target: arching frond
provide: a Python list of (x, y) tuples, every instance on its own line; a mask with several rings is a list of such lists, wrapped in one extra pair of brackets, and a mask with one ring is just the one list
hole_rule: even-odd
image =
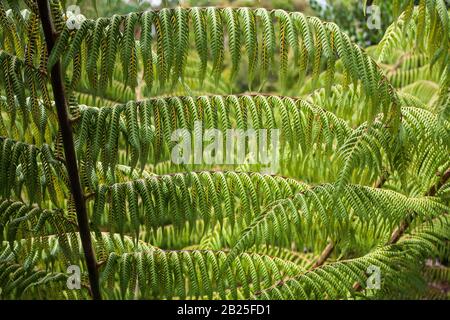
[(273, 9), (238, 7), (179, 7), (118, 14), (97, 18), (69, 17), (63, 1), (7, 1), (0, 1), (0, 299), (184, 299), (372, 299), (449, 298), (442, 288), (449, 283), (450, 135), (450, 105), (449, 12), (444, 0), (396, 0), (385, 7), (395, 20), (379, 43), (366, 48), (357, 45), (341, 26), (303, 13)]

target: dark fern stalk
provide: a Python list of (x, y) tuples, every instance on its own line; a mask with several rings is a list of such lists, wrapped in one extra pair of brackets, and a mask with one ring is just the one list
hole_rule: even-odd
[[(86, 207), (84, 195), (81, 187), (71, 124), (67, 110), (67, 103), (61, 74), (61, 66), (59, 60), (51, 69), (51, 81), (55, 103), (57, 111), (58, 121), (61, 132), (66, 160), (66, 165), (70, 182), (71, 191), (73, 195), (77, 216), (79, 231), (89, 275), (91, 293), (94, 300), (101, 300), (101, 295), (99, 285), (99, 281), (96, 258), (93, 250)], [(48, 2), (47, 0), (38, 1), (39, 14), (43, 29), (48, 52), (50, 53), (54, 46), (56, 35), (52, 22)]]

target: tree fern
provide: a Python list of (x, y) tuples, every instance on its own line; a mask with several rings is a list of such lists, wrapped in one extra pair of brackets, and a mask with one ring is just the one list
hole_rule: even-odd
[[(337, 25), (300, 12), (240, 7), (166, 8), (84, 20), (76, 29), (67, 25), (61, 1), (0, 1), (0, 299), (16, 299), (328, 299), (449, 298), (430, 284), (449, 281), (450, 134), (449, 101), (449, 12), (443, 0), (394, 1), (394, 21), (378, 45), (362, 49)], [(197, 163), (193, 154), (183, 163), (174, 162), (175, 136), (181, 130), (183, 138), (207, 133), (210, 129), (252, 131), (279, 140), (279, 169), (268, 173), (262, 161), (251, 162), (256, 154), (246, 149), (241, 163)], [(80, 290), (67, 288), (69, 266), (81, 267)], [(375, 289), (368, 286), (369, 270), (381, 270), (381, 288)], [(193, 140), (195, 148), (207, 149), (209, 140)], [(235, 156), (239, 151), (226, 149), (215, 155)], [(219, 144), (223, 148), (232, 139), (225, 135)], [(242, 137), (240, 142), (248, 147), (251, 137)], [(269, 141), (259, 147), (270, 149)]]

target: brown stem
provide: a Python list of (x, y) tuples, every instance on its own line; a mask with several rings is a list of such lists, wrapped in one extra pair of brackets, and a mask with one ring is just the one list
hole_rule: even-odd
[[(93, 249), (92, 244), (85, 201), (80, 181), (74, 144), (72, 129), (67, 109), (67, 101), (65, 95), (64, 85), (62, 79), (62, 72), (59, 60), (51, 69), (51, 81), (58, 119), (61, 132), (66, 160), (66, 165), (69, 178), (71, 191), (73, 195), (77, 216), (79, 231), (88, 270), (91, 292), (93, 299), (100, 300), (101, 296), (99, 285), (99, 280), (96, 259)], [(47, 47), (47, 52), (51, 52), (54, 46), (56, 35), (52, 22), (48, 1), (46, 0), (39, 0), (37, 4)]]
[[(321, 266), (325, 263), (330, 256), (334, 250), (335, 245), (333, 241), (330, 241), (324, 249), (318, 259), (313, 265), (310, 270), (312, 270)], [(380, 177), (374, 184), (373, 188), (381, 188), (387, 180), (389, 176), (389, 173), (385, 172)]]
[[(410, 213), (405, 219), (397, 229), (395, 229), (391, 236), (389, 242), (388, 240), (387, 245), (391, 245), (397, 243), (409, 227), (412, 222), (414, 218), (414, 213)], [(442, 176), (439, 182), (431, 187), (425, 195), (426, 196), (434, 196), (437, 192), (450, 178), (450, 167)], [(362, 288), (361, 284), (357, 282), (352, 286), (356, 291), (360, 291)]]
[(377, 181), (374, 183), (373, 188), (382, 188), (385, 183), (389, 177), (389, 172), (384, 171)]
[(334, 249), (334, 242), (332, 241), (330, 241), (326, 247), (324, 249), (321, 254), (319, 258), (314, 264), (311, 268), (312, 269), (310, 270), (315, 269), (323, 265), (329, 257), (333, 251)]
[(433, 185), (427, 193), (426, 195), (429, 196), (435, 196), (435, 195), (440, 188), (450, 179), (450, 167), (442, 176), (439, 182), (435, 185)]
[[(406, 218), (397, 229), (395, 229), (391, 236), (391, 237), (387, 244), (394, 244), (398, 242), (398, 241), (401, 237), (406, 231), (414, 218), (413, 212), (406, 217)], [(438, 183), (434, 185), (429, 189), (425, 195), (426, 196), (435, 196), (435, 195), (440, 188), (450, 179), (450, 167), (442, 176)]]
[(413, 215), (411, 214), (409, 214), (406, 218), (400, 225), (399, 227), (394, 230), (388, 242), (387, 241), (387, 245), (389, 245), (397, 243), (398, 241), (407, 229), (412, 221)]

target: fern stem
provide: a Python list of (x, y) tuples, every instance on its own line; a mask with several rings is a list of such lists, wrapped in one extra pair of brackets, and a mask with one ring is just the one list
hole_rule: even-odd
[[(409, 227), (413, 220), (414, 217), (412, 213), (402, 222), (398, 228), (394, 230), (387, 244), (388, 245), (396, 244), (406, 231)], [(428, 196), (434, 196), (439, 189), (450, 179), (450, 167), (443, 175), (439, 182), (431, 187), (425, 195)], [(361, 291), (362, 287), (360, 283), (356, 282), (352, 287), (357, 291)]]
[[(388, 244), (394, 244), (398, 242), (398, 241), (404, 233), (408, 228), (414, 218), (413, 214), (412, 214), (406, 218), (397, 229), (393, 232), (389, 241)], [(428, 196), (435, 196), (435, 195), (440, 188), (450, 179), (450, 167), (442, 176), (438, 183), (432, 186), (425, 195)]]
[(319, 258), (314, 264), (311, 269), (312, 270), (317, 268), (323, 265), (332, 253), (334, 250), (334, 242), (332, 241), (330, 241), (326, 247), (324, 249), (321, 254)]
[[(96, 258), (93, 250), (84, 195), (81, 186), (76, 157), (71, 123), (67, 111), (67, 106), (60, 62), (58, 61), (51, 69), (51, 81), (55, 103), (57, 111), (58, 120), (61, 131), (66, 161), (66, 165), (69, 177), (71, 190), (74, 200), (77, 216), (79, 231), (88, 270), (90, 283), (90, 288), (93, 299), (100, 300), (101, 296), (99, 285), (98, 271), (96, 265)], [(49, 5), (47, 0), (37, 2), (38, 6), (40, 19), (42, 24), (47, 48), (47, 52), (51, 52), (55, 44), (56, 32), (52, 23)]]
[[(315, 262), (311, 268), (311, 270), (315, 269), (323, 265), (334, 251), (335, 245), (333, 241), (330, 241), (327, 245), (323, 250), (317, 261)], [(382, 188), (382, 187), (387, 180), (389, 176), (389, 172), (384, 172), (380, 177), (375, 183), (373, 187), (376, 188)]]
[[(410, 214), (392, 234), (387, 244), (388, 245), (396, 244), (400, 239), (409, 227), (412, 222), (414, 218), (414, 214)], [(439, 189), (450, 179), (450, 167), (442, 176), (439, 182), (431, 187), (425, 195), (428, 196), (434, 196)], [(356, 291), (360, 291), (362, 288), (361, 284), (356, 282), (353, 287)]]

